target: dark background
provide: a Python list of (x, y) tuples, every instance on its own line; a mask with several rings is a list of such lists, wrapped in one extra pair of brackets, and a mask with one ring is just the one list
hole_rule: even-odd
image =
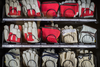
[[(100, 1), (98, 0), (93, 0), (91, 1), (95, 2), (97, 9), (98, 17), (98, 21), (99, 23), (98, 24), (92, 23), (87, 24), (94, 27), (99, 31), (97, 32), (98, 38), (97, 36), (98, 42), (98, 49), (92, 49), (95, 53), (97, 57), (97, 59), (98, 63), (97, 61), (98, 67), (100, 67), (100, 47), (99, 49), (100, 45), (100, 19), (99, 21), (100, 15)], [(4, 55), (9, 49), (8, 48), (4, 49), (6, 48), (2, 48), (0, 47), (0, 67), (2, 63), (2, 58)], [(4, 4), (4, 0), (0, 0), (0, 22), (2, 22), (2, 11)], [(2, 41), (1, 36), (2, 38), (3, 25), (4, 24), (0, 23), (0, 46), (2, 45), (1, 42)], [(55, 0), (58, 2), (62, 2), (62, 0)], [(48, 0), (40, 0), (41, 2), (46, 1)], [(52, 0), (50, 0), (50, 1), (51, 1)]]

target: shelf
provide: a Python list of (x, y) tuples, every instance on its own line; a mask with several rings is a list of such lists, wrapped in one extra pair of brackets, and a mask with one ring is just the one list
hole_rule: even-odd
[(98, 20), (94, 19), (84, 19), (74, 18), (70, 19), (64, 18), (52, 18), (54, 19), (50, 18), (3, 18), (3, 21), (71, 21), (84, 22), (96, 22)]
[(12, 44), (10, 45), (2, 45), (3, 48), (31, 48), (29, 47), (34, 48), (96, 48), (96, 45), (16, 45)]

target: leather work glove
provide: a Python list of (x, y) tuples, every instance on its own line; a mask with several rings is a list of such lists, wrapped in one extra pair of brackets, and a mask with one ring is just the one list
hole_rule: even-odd
[(91, 2), (91, 0), (78, 0), (79, 8), (79, 17), (89, 18), (90, 17), (94, 17), (95, 6), (94, 2)]
[(22, 58), (23, 56), (23, 64), (28, 67), (39, 67), (38, 62), (39, 57), (37, 53), (37, 50), (35, 49), (28, 49), (30, 50), (23, 51)]
[(60, 61), (61, 67), (77, 67), (77, 59), (75, 54), (74, 51), (70, 51), (69, 50), (65, 51), (61, 51), (63, 52), (59, 53), (60, 57)]
[(20, 17), (21, 15), (21, 7), (18, 0), (5, 0), (5, 6), (6, 16), (9, 17)]
[(6, 42), (12, 42), (17, 43), (15, 42), (20, 42), (21, 34), (21, 26), (19, 25), (15, 25), (14, 27), (14, 24), (10, 24), (10, 30), (7, 24), (6, 26), (5, 24), (4, 29), (4, 37)]
[(20, 50), (18, 49), (12, 49), (8, 51), (9, 52), (5, 54), (5, 63), (7, 67), (20, 67)]
[(79, 11), (79, 7), (78, 2), (77, 4), (75, 0), (65, 0), (67, 1), (63, 1), (62, 3), (58, 3), (60, 4), (60, 16), (63, 17), (76, 17), (78, 15)]
[(42, 55), (42, 59), (43, 63), (42, 62), (42, 67), (57, 67), (58, 55), (56, 54), (55, 53), (54, 49), (50, 50), (51, 49), (48, 49), (44, 51)]
[(30, 17), (37, 17), (41, 16), (40, 11), (39, 7), (40, 9), (40, 2), (37, 0), (22, 0), (22, 3), (23, 7), (22, 7), (24, 15), (27, 17), (27, 16)]
[(78, 42), (77, 39), (77, 33), (76, 29), (73, 29), (73, 26), (68, 26), (70, 27), (66, 26), (62, 29), (62, 42), (67, 43), (77, 43)]
[(94, 60), (93, 52), (92, 51), (84, 50), (80, 50), (79, 54), (78, 59), (79, 60), (78, 67), (95, 67)]
[(86, 25), (84, 25), (81, 27), (80, 27), (79, 31), (80, 29), (79, 34), (79, 41), (83, 43), (95, 43), (96, 39), (95, 40), (96, 35), (96, 31), (98, 31), (94, 28), (90, 27)]
[(26, 21), (23, 26), (22, 24), (23, 30), (23, 34), (25, 38), (27, 41), (27, 42), (31, 43), (35, 43), (39, 42), (38, 33), (37, 26), (35, 22), (30, 22), (26, 23)]

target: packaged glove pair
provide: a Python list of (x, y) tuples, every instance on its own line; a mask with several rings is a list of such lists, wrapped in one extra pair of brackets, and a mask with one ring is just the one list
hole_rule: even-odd
[(76, 17), (78, 15), (79, 7), (78, 3), (75, 2), (75, 0), (67, 0), (64, 2), (60, 3), (60, 16), (63, 17)]
[(5, 6), (6, 16), (9, 17), (20, 17), (21, 15), (21, 6), (18, 0), (5, 0)]
[(8, 51), (9, 52), (5, 54), (5, 63), (7, 67), (20, 67), (20, 50), (18, 49), (12, 49)]
[(53, 49), (49, 50), (51, 49), (48, 49), (44, 50), (44, 51), (42, 55), (42, 59), (43, 63), (42, 62), (42, 67), (57, 67), (58, 57), (58, 56), (59, 55), (55, 54), (55, 50)]
[(79, 8), (79, 17), (83, 17), (87, 18), (90, 17), (94, 17), (95, 6), (94, 2), (91, 2), (91, 0), (80, 0), (82, 1), (78, 0)]
[(45, 1), (47, 2), (43, 2), (41, 6), (41, 10), (43, 14), (44, 17), (57, 17), (57, 13), (59, 8), (59, 4), (55, 1)]
[(49, 42), (52, 43), (57, 43), (57, 40), (60, 35), (60, 30), (58, 29), (58, 25), (57, 24), (53, 25), (55, 24), (51, 25), (55, 27), (43, 27), (42, 30), (42, 35), (43, 41)]
[(41, 30), (36, 28), (38, 27), (37, 26), (35, 22), (30, 22), (26, 23), (26, 21), (23, 26), (22, 24), (23, 30), (23, 34), (25, 38), (27, 41), (27, 42), (32, 43), (36, 43), (40, 41), (39, 37), (40, 39)]
[(36, 49), (28, 49), (30, 50), (23, 51), (22, 58), (23, 56), (23, 62), (24, 66), (31, 67), (39, 67), (39, 63), (38, 65), (39, 59), (38, 61), (39, 57)]
[(62, 42), (67, 43), (77, 43), (78, 42), (77, 37), (77, 30), (72, 28), (74, 27), (72, 26), (67, 27), (69, 26), (65, 26), (62, 30)]
[(77, 62), (76, 53), (75, 55), (74, 51), (72, 51), (68, 49), (69, 50), (65, 50), (60, 53), (59, 52), (60, 58), (60, 63), (61, 67), (77, 67)]
[(23, 12), (26, 17), (40, 17), (41, 16), (40, 9), (40, 2), (37, 0), (22, 0), (22, 6), (23, 4), (22, 8)]
[(92, 51), (84, 50), (80, 50), (79, 53), (78, 58), (79, 64), (78, 62), (78, 67), (95, 67), (94, 60), (93, 52)]
[(79, 41), (83, 43), (95, 43), (96, 41), (96, 31), (98, 31), (94, 28), (84, 25), (80, 27), (79, 28)]
[(21, 26), (19, 25), (15, 25), (14, 27), (14, 24), (10, 24), (10, 28), (10, 30), (8, 25), (6, 25), (4, 27), (4, 37), (6, 42), (14, 42), (12, 43), (20, 42), (21, 34)]

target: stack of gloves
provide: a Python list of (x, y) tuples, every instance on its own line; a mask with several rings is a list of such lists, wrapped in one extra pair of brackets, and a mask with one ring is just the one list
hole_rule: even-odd
[(23, 62), (24, 66), (31, 67), (39, 67), (39, 63), (38, 65), (39, 60), (38, 62), (39, 57), (36, 49), (28, 49), (30, 50), (23, 51), (22, 58), (23, 58)]
[(94, 59), (93, 52), (88, 50), (78, 50), (79, 52), (78, 58), (79, 64), (78, 62), (78, 67), (95, 67), (94, 63)]
[(77, 67), (77, 60), (75, 52), (70, 50), (71, 49), (65, 49), (59, 53), (60, 57), (60, 63), (61, 67)]
[(43, 41), (51, 43), (59, 43), (57, 42), (59, 35), (60, 37), (60, 31), (58, 25), (59, 24), (56, 24), (52, 23), (51, 26), (44, 25), (46, 26), (44, 27), (42, 27), (42, 35)]
[(42, 54), (42, 59), (43, 63), (42, 61), (42, 67), (57, 67), (58, 57), (58, 55), (56, 54), (54, 49), (49, 50), (51, 49), (45, 49), (43, 53)]
[(7, 67), (20, 67), (20, 50), (18, 49), (12, 49), (8, 51), (9, 52), (5, 54), (5, 63)]
[(95, 43), (96, 39), (96, 34), (97, 30), (96, 29), (86, 25), (82, 25), (84, 26), (78, 27), (79, 31), (79, 41), (83, 43)]
[(77, 37), (77, 30), (72, 27), (74, 26), (68, 26), (70, 27), (66, 26), (63, 28), (62, 29), (62, 42), (67, 43), (77, 43), (78, 42)]
[(22, 3), (22, 10), (24, 11), (22, 11), (26, 17), (40, 17), (41, 16), (40, 9), (40, 2), (37, 0), (23, 0), (21, 1)]
[(21, 6), (18, 0), (5, 0), (5, 6), (6, 16), (9, 17), (20, 17), (21, 15)]
[(32, 43), (36, 43), (40, 41), (40, 37), (41, 33), (40, 34), (40, 29), (37, 29), (37, 26), (35, 22), (30, 22), (26, 23), (26, 21), (23, 26), (22, 24), (23, 30), (23, 34), (25, 38), (27, 41), (27, 42)]
[(10, 28), (10, 30), (8, 25), (6, 25), (4, 27), (4, 37), (6, 42), (14, 42), (12, 43), (20, 42), (21, 34), (21, 26), (19, 25), (10, 24)]

